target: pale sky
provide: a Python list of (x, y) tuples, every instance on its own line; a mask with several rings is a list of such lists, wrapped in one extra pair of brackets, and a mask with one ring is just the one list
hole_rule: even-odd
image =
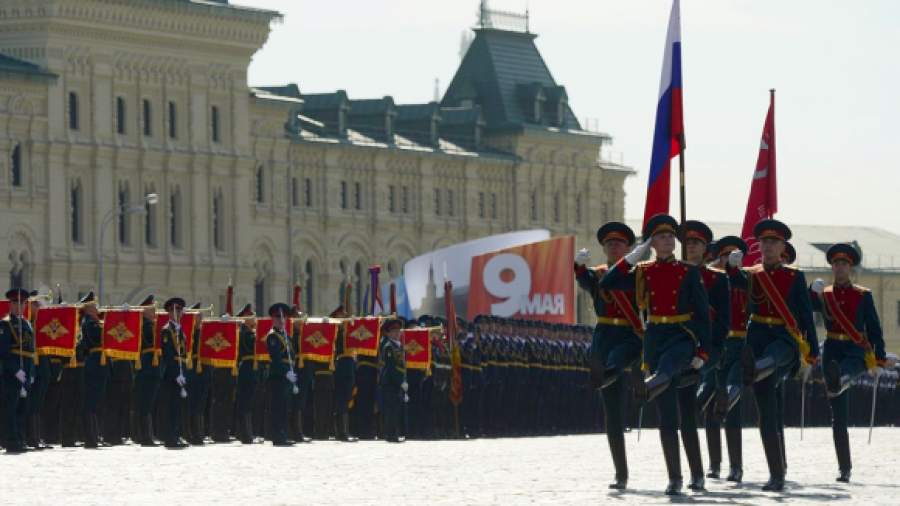
[[(687, 152), (688, 218), (741, 222), (768, 102), (768, 88), (775, 88), (780, 219), (788, 223), (875, 226), (900, 234), (900, 158), (891, 146), (900, 145), (900, 67), (896, 48), (900, 48), (900, 2), (889, 0), (842, 1), (838, 0), (682, 0), (683, 74)], [(397, 103), (427, 102), (434, 97), (434, 78), (440, 79), (441, 95), (457, 69), (461, 34), (475, 24), (478, 0), (231, 0), (233, 4), (278, 10), (286, 15), (250, 65), (249, 82), (254, 85), (296, 82), (305, 93), (345, 89), (352, 99), (392, 95)], [(638, 171), (626, 184), (626, 218), (642, 217), (663, 48), (671, 0), (530, 0), (531, 30), (539, 35), (536, 42), (556, 81), (567, 88), (571, 106), (583, 124), (586, 117), (614, 137), (613, 156)], [(527, 0), (492, 0), (490, 8), (524, 11)], [(678, 212), (677, 195), (672, 194), (671, 211)], [(677, 188), (677, 174), (673, 165), (673, 193)]]

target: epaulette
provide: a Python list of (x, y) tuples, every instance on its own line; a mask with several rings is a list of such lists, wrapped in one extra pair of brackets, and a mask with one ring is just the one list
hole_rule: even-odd
[(863, 293), (867, 293), (872, 291), (868, 288), (863, 286), (854, 284), (853, 286), (858, 292)]
[(712, 266), (706, 266), (705, 268), (710, 271), (719, 274), (726, 274), (725, 270), (718, 267)]
[(745, 272), (753, 274), (762, 271), (764, 268), (762, 264), (757, 264), (750, 266), (743, 269)]
[(595, 273), (604, 273), (608, 271), (609, 269), (609, 265), (607, 264), (600, 264), (592, 268)]
[(793, 265), (782, 264), (782, 267), (788, 269), (796, 271), (800, 271), (800, 270), (799, 266)]
[(648, 260), (646, 261), (641, 261), (636, 264), (636, 266), (641, 267), (646, 267), (652, 265), (656, 263), (656, 260)]

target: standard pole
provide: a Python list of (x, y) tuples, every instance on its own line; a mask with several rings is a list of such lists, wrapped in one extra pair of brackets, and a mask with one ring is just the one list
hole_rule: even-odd
[[(679, 138), (679, 145), (680, 149), (679, 154), (679, 183), (680, 205), (680, 223), (684, 224), (686, 220), (686, 191), (684, 149), (684, 136), (682, 133)], [(686, 249), (682, 244), (681, 252), (682, 260), (687, 260)]]

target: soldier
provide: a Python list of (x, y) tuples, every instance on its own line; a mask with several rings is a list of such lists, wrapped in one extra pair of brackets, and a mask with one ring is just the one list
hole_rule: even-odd
[(743, 240), (735, 236), (727, 236), (717, 240), (715, 253), (718, 258), (718, 266), (725, 268), (729, 278), (731, 316), (721, 362), (715, 381), (715, 409), (706, 413), (706, 432), (710, 455), (721, 455), (721, 445), (719, 436), (720, 420), (725, 419), (726, 442), (729, 456), (729, 473), (726, 480), (738, 483), (742, 481), (742, 416), (741, 395), (743, 388), (742, 380), (741, 357), (747, 332), (747, 279), (741, 267), (743, 258), (748, 248)]
[[(702, 412), (706, 411), (715, 391), (715, 380), (724, 344), (730, 325), (730, 306), (729, 281), (724, 271), (713, 267), (707, 267), (705, 261), (709, 246), (713, 241), (713, 233), (705, 223), (694, 220), (688, 220), (681, 226), (682, 242), (685, 249), (686, 263), (697, 266), (709, 302), (711, 323), (709, 339), (702, 345), (708, 356), (698, 373), (702, 379), (700, 387), (686, 386), (678, 391), (681, 420), (681, 435), (692, 476), (690, 488), (694, 490), (702, 490), (704, 486), (703, 468), (698, 435), (696, 415), (698, 403)], [(707, 438), (713, 435), (713, 444), (709, 445), (710, 451), (710, 472), (709, 477), (718, 479), (721, 462), (720, 444), (715, 438), (719, 432), (707, 432)]]
[(838, 243), (827, 249), (826, 258), (832, 269), (834, 283), (827, 286), (823, 280), (817, 278), (811, 286), (813, 309), (822, 313), (825, 319), (827, 338), (824, 345), (823, 360), (828, 400), (831, 407), (833, 436), (839, 468), (838, 482), (849, 482), (852, 467), (848, 432), (849, 402), (848, 388), (853, 380), (867, 371), (876, 379), (883, 371), (883, 367), (894, 367), (886, 358), (882, 329), (870, 289), (852, 283), (851, 276), (854, 268), (860, 264), (862, 254), (850, 244)]
[(288, 404), (290, 400), (292, 389), (296, 387), (298, 377), (293, 368), (293, 363), (296, 358), (287, 337), (286, 327), (286, 316), (291, 314), (291, 308), (285, 303), (276, 303), (269, 307), (269, 314), (273, 322), (272, 328), (266, 337), (266, 343), (270, 361), (268, 376), (272, 433), (272, 442), (274, 446), (284, 447), (293, 446), (294, 442), (288, 439), (287, 431), (288, 413)]
[(610, 222), (597, 229), (597, 239), (603, 249), (607, 262), (592, 269), (585, 266), (590, 257), (587, 249), (580, 250), (575, 258), (575, 274), (579, 285), (591, 295), (597, 320), (590, 349), (590, 363), (592, 387), (600, 389), (603, 404), (604, 422), (610, 451), (616, 472), (615, 480), (608, 488), (621, 490), (627, 487), (628, 473), (627, 458), (625, 448), (622, 406), (621, 402), (623, 383), (620, 379), (625, 371), (640, 358), (641, 344), (639, 335), (643, 335), (643, 328), (638, 315), (633, 291), (612, 291), (599, 289), (600, 278), (606, 273), (610, 265), (615, 265), (635, 242), (635, 235), (631, 228), (621, 222)]
[(179, 297), (174, 297), (167, 300), (164, 304), (164, 308), (169, 315), (169, 319), (161, 333), (163, 378), (160, 391), (161, 403), (165, 409), (165, 415), (163, 423), (165, 427), (164, 436), (165, 447), (171, 449), (185, 449), (188, 445), (181, 437), (182, 426), (181, 409), (182, 400), (188, 396), (186, 388), (187, 357), (186, 338), (184, 331), (181, 327), (180, 321), (185, 307), (185, 300)]
[(9, 303), (10, 312), (0, 323), (0, 372), (2, 380), (2, 392), (6, 438), (4, 445), (8, 454), (22, 453), (27, 450), (23, 440), (22, 427), (27, 406), (28, 391), (32, 384), (34, 351), (34, 335), (31, 323), (22, 315), (30, 293), (20, 288), (15, 288), (6, 292), (5, 296)]
[[(188, 419), (184, 422), (188, 441), (191, 445), (202, 446), (207, 442), (206, 434), (207, 426), (207, 419), (206, 414), (212, 388), (212, 378), (213, 368), (207, 367), (203, 368), (199, 361), (200, 332), (202, 324), (203, 312), (198, 311), (192, 335), (191, 349), (192, 365), (186, 372), (188, 395), (186, 399)], [(186, 309), (193, 311), (201, 310), (202, 303), (198, 302)]]
[[(35, 450), (51, 449), (53, 447), (46, 444), (42, 437), (42, 427), (41, 412), (44, 408), (47, 395), (52, 383), (57, 381), (61, 368), (61, 360), (57, 357), (45, 355), (38, 356), (35, 352), (34, 381), (30, 389), (26, 418), (26, 445)], [(38, 296), (37, 291), (31, 291), (29, 302), (31, 309), (31, 324), (33, 330), (37, 313), (40, 308), (42, 301), (45, 297)]]
[[(355, 442), (359, 440), (351, 434), (349, 422), (349, 408), (353, 398), (353, 390), (355, 382), (356, 364), (356, 353), (348, 350), (346, 326), (340, 325), (336, 339), (335, 348), (334, 395), (333, 407), (334, 411), (334, 421), (337, 439), (344, 442)], [(342, 305), (330, 314), (330, 318), (345, 318), (349, 317)]]
[(104, 402), (103, 425), (103, 442), (113, 446), (123, 445), (129, 434), (131, 405), (132, 401), (132, 391), (134, 387), (134, 365), (132, 360), (127, 360), (110, 357), (108, 367), (108, 384)]
[[(707, 342), (710, 330), (708, 299), (697, 268), (677, 260), (673, 255), (679, 225), (671, 216), (659, 214), (649, 219), (643, 230), (644, 242), (610, 268), (600, 282), (600, 288), (626, 290), (635, 290), (639, 308), (647, 310), (649, 324), (645, 332), (643, 368), (651, 375), (642, 383), (637, 397), (645, 403), (656, 398), (660, 422), (660, 434), (669, 480), (665, 493), (669, 495), (679, 494), (682, 486), (678, 437), (679, 424), (677, 394), (670, 386), (691, 367), (696, 368), (703, 360), (698, 358), (698, 344)], [(656, 253), (656, 259), (648, 262), (638, 262), (652, 245)]]
[(355, 435), (364, 440), (375, 439), (375, 425), (374, 421), (375, 401), (378, 378), (378, 360), (376, 356), (359, 355), (357, 359), (357, 365), (355, 373), (355, 382), (357, 393), (351, 412), (351, 426)]
[(135, 389), (140, 430), (136, 432), (140, 435), (139, 442), (144, 447), (154, 447), (158, 445), (154, 439), (153, 420), (154, 408), (164, 370), (164, 364), (160, 363), (159, 356), (160, 351), (155, 346), (157, 320), (155, 300), (155, 296), (151, 294), (144, 299), (140, 305), (143, 309), (141, 343), (141, 368), (137, 372), (135, 380)]
[(60, 381), (60, 399), (58, 416), (60, 421), (60, 442), (62, 447), (70, 448), (75, 447), (80, 435), (81, 429), (86, 425), (81, 408), (84, 401), (84, 370), (86, 355), (82, 334), (78, 333), (76, 337), (75, 356), (64, 363)]
[(742, 352), (743, 381), (746, 386), (753, 385), (759, 416), (760, 433), (771, 477), (762, 490), (769, 491), (780, 491), (784, 489), (785, 459), (779, 430), (777, 388), (786, 374), (795, 372), (802, 363), (811, 367), (817, 362), (819, 349), (807, 286), (802, 271), (783, 265), (782, 254), (791, 235), (790, 229), (778, 220), (762, 220), (754, 229), (754, 235), (760, 241), (763, 263), (747, 269), (750, 279), (750, 321), (747, 332), (747, 343)]
[(400, 338), (400, 334), (403, 324), (401, 320), (395, 319), (389, 319), (382, 326), (382, 340), (379, 347), (379, 385), (385, 441), (401, 444), (405, 439), (401, 434), (404, 403), (409, 399), (406, 393), (408, 389), (404, 353)]
[(238, 432), (241, 443), (246, 444), (251, 444), (259, 442), (254, 435), (252, 410), (254, 393), (257, 387), (258, 379), (258, 371), (255, 356), (256, 328), (257, 322), (251, 304), (246, 304), (236, 316), (243, 319), (240, 325), (239, 338), (239, 365), (235, 406), (239, 428)]
[(82, 305), (82, 317), (80, 325), (82, 341), (85, 351), (84, 386), (83, 419), (85, 426), (85, 441), (84, 448), (91, 449), (97, 449), (100, 444), (100, 424), (98, 414), (99, 407), (105, 397), (109, 376), (109, 367), (103, 360), (102, 335), (102, 326), (97, 309), (93, 292), (90, 292), (79, 301)]

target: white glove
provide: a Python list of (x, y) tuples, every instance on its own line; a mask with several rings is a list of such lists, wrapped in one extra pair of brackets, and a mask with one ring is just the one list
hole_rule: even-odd
[(35, 376), (32, 375), (29, 379), (29, 384), (32, 385), (35, 383)]
[(635, 247), (632, 251), (625, 256), (625, 261), (630, 265), (634, 265), (643, 258), (646, 253), (650, 247), (651, 239), (648, 239), (643, 242)]
[(740, 250), (734, 250), (729, 254), (728, 259), (728, 265), (735, 268), (739, 267), (742, 265), (744, 253)]
[(180, 386), (185, 386), (186, 382), (186, 378), (182, 375), (180, 375), (176, 377), (176, 383)]
[(408, 390), (408, 384), (405, 380), (401, 385), (401, 389), (405, 392), (409, 391)]
[(705, 363), (705, 361), (701, 358), (698, 356), (696, 356), (692, 358), (691, 363), (691, 367), (698, 370), (702, 368)]
[(409, 396), (405, 394), (404, 395), (404, 403), (408, 403), (409, 401)]
[(574, 261), (576, 265), (584, 266), (590, 260), (591, 256), (589, 250), (585, 248), (582, 248), (576, 253)]
[(290, 383), (296, 383), (297, 378), (296, 373), (292, 371), (288, 371), (286, 374), (286, 377)]
[(823, 294), (825, 286), (825, 282), (820, 278), (814, 280), (811, 286), (811, 290), (819, 296)]
[(27, 378), (26, 375), (25, 371), (20, 369), (15, 373), (15, 377), (22, 383), (24, 384), (25, 383)]
[(869, 375), (873, 377), (873, 378), (877, 378), (883, 374), (885, 370), (881, 367), (876, 366), (875, 368), (871, 369), (868, 371)]
[(803, 360), (800, 360), (801, 364), (799, 373), (801, 381), (801, 383), (808, 383), (811, 376), (814, 368), (812, 365), (808, 364)]

